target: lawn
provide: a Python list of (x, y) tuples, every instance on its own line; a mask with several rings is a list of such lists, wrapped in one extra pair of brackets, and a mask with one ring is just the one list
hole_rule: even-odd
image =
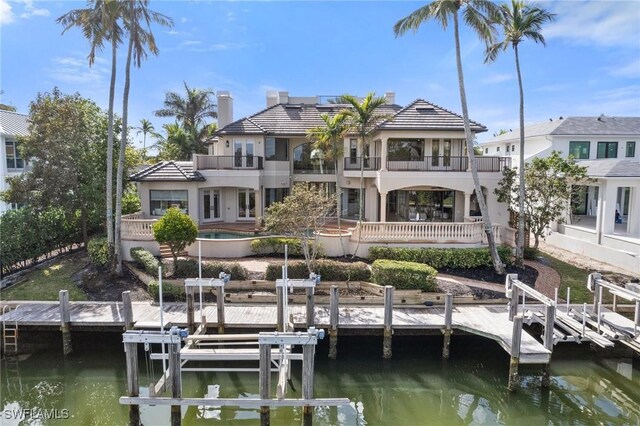
[(67, 256), (59, 262), (56, 262), (47, 267), (33, 271), (27, 274), (24, 281), (0, 292), (0, 300), (29, 300), (52, 301), (59, 299), (59, 291), (64, 289), (69, 291), (69, 298), (73, 301), (79, 301), (86, 300), (85, 293), (72, 281), (71, 276), (76, 272), (85, 267), (89, 262), (85, 252), (81, 252)]

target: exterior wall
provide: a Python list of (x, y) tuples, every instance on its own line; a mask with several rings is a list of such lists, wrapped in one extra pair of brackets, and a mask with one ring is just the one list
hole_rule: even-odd
[[(27, 169), (9, 170), (7, 167), (6, 153), (5, 140), (17, 140), (15, 136), (0, 134), (0, 192), (8, 189), (8, 186), (6, 182), (6, 178), (10, 177), (19, 176)], [(0, 215), (6, 211), (11, 209), (10, 204), (0, 201)]]

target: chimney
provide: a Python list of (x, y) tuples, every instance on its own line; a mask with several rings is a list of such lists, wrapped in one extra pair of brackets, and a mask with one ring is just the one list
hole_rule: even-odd
[(287, 91), (282, 91), (278, 92), (278, 98), (279, 96), (278, 103), (281, 104), (285, 104), (289, 103), (289, 96)]
[(230, 91), (218, 91), (216, 95), (217, 96), (218, 112), (218, 128), (220, 129), (224, 127), (233, 122), (233, 99), (229, 92)]
[(278, 104), (278, 92), (276, 91), (268, 90), (266, 96), (266, 104), (267, 108), (271, 107), (277, 104)]
[(387, 105), (388, 104), (395, 104), (395, 92), (390, 91), (385, 93), (385, 97)]

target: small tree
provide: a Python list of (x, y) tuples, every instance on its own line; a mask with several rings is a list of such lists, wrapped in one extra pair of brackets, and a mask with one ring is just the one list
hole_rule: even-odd
[(181, 212), (178, 208), (173, 207), (168, 209), (164, 215), (153, 226), (154, 239), (161, 244), (166, 244), (170, 247), (175, 265), (178, 254), (185, 249), (187, 245), (193, 243), (196, 239), (198, 233), (198, 229), (196, 225), (188, 215)]
[(292, 193), (281, 202), (277, 202), (268, 207), (266, 211), (265, 222), (266, 229), (271, 233), (295, 237), (300, 239), (306, 265), (309, 272), (313, 272), (315, 260), (318, 253), (318, 232), (324, 225), (328, 216), (335, 207), (335, 201), (326, 196), (322, 191), (318, 191), (315, 186), (303, 183), (294, 185)]
[[(531, 163), (525, 163), (525, 184), (524, 211), (526, 224), (535, 239), (534, 248), (538, 247), (540, 237), (544, 238), (547, 228), (551, 222), (563, 223), (566, 211), (572, 198), (572, 185), (584, 184), (589, 181), (586, 168), (575, 163), (572, 158), (563, 159), (558, 151), (554, 151), (548, 158), (534, 158)], [(510, 209), (519, 213), (519, 181), (516, 168), (504, 168), (503, 177), (494, 192), (498, 197), (498, 201), (507, 203)]]

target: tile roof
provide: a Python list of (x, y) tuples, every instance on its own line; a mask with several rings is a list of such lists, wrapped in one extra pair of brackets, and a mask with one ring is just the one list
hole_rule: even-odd
[(130, 181), (146, 182), (153, 181), (204, 181), (205, 179), (199, 172), (193, 170), (193, 162), (189, 161), (162, 161), (146, 168), (136, 173), (129, 176)]
[(28, 115), (18, 113), (4, 110), (0, 110), (0, 134), (15, 136), (28, 136)]
[[(640, 117), (611, 117), (602, 115), (598, 117), (568, 117), (552, 121), (533, 124), (525, 127), (525, 137), (529, 137), (545, 135), (590, 136), (588, 135), (599, 136), (640, 136)], [(503, 142), (519, 139), (519, 129), (514, 130), (487, 140), (484, 144), (488, 143)]]
[[(324, 113), (334, 115), (349, 106), (341, 104), (278, 104), (267, 108), (251, 116), (233, 122), (219, 130), (216, 134), (220, 135), (235, 134), (257, 134), (298, 135), (305, 136), (307, 130), (313, 127), (325, 125), (320, 116)], [(463, 130), (463, 124), (462, 117), (447, 110), (420, 99), (415, 101), (405, 108), (395, 104), (386, 104), (379, 108), (381, 114), (394, 116), (393, 120), (388, 120), (380, 124), (377, 128), (388, 130)], [(486, 131), (485, 127), (472, 121), (472, 129), (477, 132)]]
[(640, 160), (635, 160), (631, 159), (627, 160), (619, 159), (600, 159), (598, 160), (584, 160), (578, 161), (578, 164), (587, 168), (588, 175), (591, 177), (640, 177)]

